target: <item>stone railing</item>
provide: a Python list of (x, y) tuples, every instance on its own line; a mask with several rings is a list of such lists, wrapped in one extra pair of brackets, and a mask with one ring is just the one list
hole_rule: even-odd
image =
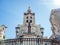
[(10, 39), (4, 40), (4, 45), (60, 45), (59, 42), (51, 39), (46, 39), (34, 38), (19, 38), (17, 39)]

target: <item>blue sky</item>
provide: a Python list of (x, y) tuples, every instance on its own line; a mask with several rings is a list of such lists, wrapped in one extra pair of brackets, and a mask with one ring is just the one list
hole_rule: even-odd
[(50, 37), (52, 33), (51, 29), (51, 25), (49, 20), (51, 11), (52, 9), (59, 8), (60, 6), (60, 0), (0, 0), (0, 25), (4, 24), (5, 25), (8, 27), (5, 32), (6, 39), (15, 38), (16, 36), (15, 30), (16, 32), (15, 27), (19, 24), (23, 24), (23, 16), (24, 12), (26, 12), (28, 8), (28, 6), (30, 6), (33, 13), (34, 12), (35, 13), (35, 17), (36, 19), (35, 20), (36, 24), (41, 24), (42, 27), (44, 27), (44, 36), (46, 36)]

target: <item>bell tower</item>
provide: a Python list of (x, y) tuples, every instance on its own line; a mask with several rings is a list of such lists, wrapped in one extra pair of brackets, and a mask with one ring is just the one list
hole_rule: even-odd
[(24, 25), (28, 25), (30, 23), (31, 24), (35, 24), (35, 13), (32, 13), (29, 5), (27, 12), (24, 13), (24, 19), (23, 23)]
[(32, 12), (30, 8), (30, 7), (29, 5), (27, 12), (24, 13), (23, 22), (23, 24), (22, 25), (18, 24), (18, 26), (16, 28), (16, 37), (19, 38), (21, 37), (26, 38), (35, 38), (39, 37), (42, 38), (43, 36), (43, 28), (40, 27), (42, 26), (35, 24), (35, 13)]

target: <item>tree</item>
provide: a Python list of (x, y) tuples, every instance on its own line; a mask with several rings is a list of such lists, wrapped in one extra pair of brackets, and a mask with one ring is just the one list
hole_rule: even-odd
[(5, 39), (5, 35), (4, 34), (3, 39)]

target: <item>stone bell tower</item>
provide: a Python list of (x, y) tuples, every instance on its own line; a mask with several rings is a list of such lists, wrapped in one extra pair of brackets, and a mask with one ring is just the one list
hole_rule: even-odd
[(28, 25), (28, 23), (31, 23), (33, 26), (35, 23), (35, 13), (32, 13), (30, 7), (28, 7), (28, 9), (26, 13), (24, 13), (24, 19), (23, 23), (24, 25)]
[(36, 37), (42, 38), (43, 36), (43, 29), (45, 29), (40, 27), (42, 26), (35, 24), (35, 13), (32, 12), (29, 6), (27, 12), (24, 13), (23, 24), (22, 25), (18, 24), (18, 26), (16, 28), (16, 38), (22, 38), (20, 37), (27, 38), (38, 38)]

